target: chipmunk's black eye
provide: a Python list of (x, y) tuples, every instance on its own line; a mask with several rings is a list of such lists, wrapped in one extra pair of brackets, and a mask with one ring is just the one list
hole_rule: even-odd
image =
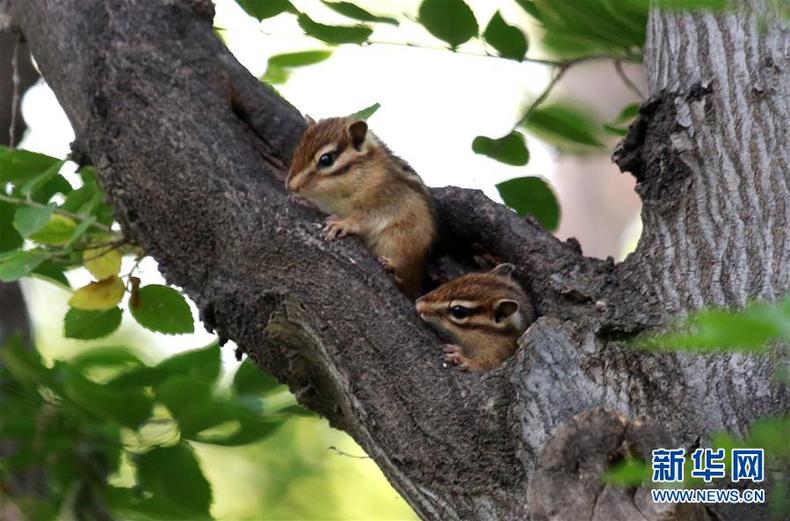
[(466, 318), (469, 314), (470, 310), (463, 306), (459, 305), (455, 305), (450, 307), (449, 311), (452, 316), (458, 319)]
[(330, 152), (324, 154), (319, 158), (318, 163), (319, 167), (326, 168), (330, 166), (334, 163), (335, 159), (335, 153)]

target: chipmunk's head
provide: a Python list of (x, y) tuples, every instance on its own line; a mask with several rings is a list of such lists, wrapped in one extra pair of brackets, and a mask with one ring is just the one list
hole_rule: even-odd
[(317, 123), (307, 116), (307, 127), (294, 152), (286, 184), (288, 190), (313, 202), (326, 213), (341, 213), (335, 206), (341, 201), (350, 197), (357, 190), (365, 163), (369, 161), (373, 140), (365, 121), (348, 117), (323, 119)]
[(513, 275), (516, 268), (511, 264), (500, 264), (490, 272), (467, 274), (452, 280), (421, 297), (416, 302), (416, 310), (422, 319), (460, 344), (475, 344), (488, 339), (507, 337), (515, 341), (534, 320), (534, 311), (528, 299)]

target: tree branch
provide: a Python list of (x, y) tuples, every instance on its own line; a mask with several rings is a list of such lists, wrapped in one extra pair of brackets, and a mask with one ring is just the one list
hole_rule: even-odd
[[(678, 443), (722, 426), (722, 417), (696, 418), (724, 405), (718, 394), (701, 410), (692, 406), (708, 384), (730, 387), (731, 372), (713, 373), (702, 363), (702, 377), (687, 374), (681, 356), (636, 353), (614, 342), (664, 322), (668, 312), (656, 286), (643, 277), (654, 267), (634, 261), (621, 268), (611, 261), (584, 258), (576, 241), (561, 242), (531, 220), (524, 220), (475, 191), (452, 188), (434, 189), (443, 240), (435, 267), (450, 271), (482, 266), (481, 258), (514, 262), (543, 317), (526, 332), (517, 356), (487, 374), (463, 374), (443, 368), (436, 335), (414, 314), (412, 305), (356, 238), (328, 244), (318, 239), (322, 215), (289, 202), (282, 180), (293, 148), (305, 124), (297, 111), (246, 72), (212, 34), (212, 4), (207, 0), (63, 0), (14, 2), (14, 14), (28, 35), (37, 60), (76, 129), (76, 155), (90, 158), (115, 206), (126, 236), (155, 257), (169, 282), (182, 286), (201, 308), (203, 322), (222, 337), (233, 339), (255, 362), (289, 385), (300, 401), (355, 437), (417, 512), (425, 519), (527, 518), (526, 497), (529, 473), (539, 466), (541, 448), (554, 432), (578, 413), (602, 404), (628, 415), (645, 414), (663, 424)], [(752, 395), (742, 401), (751, 408), (732, 422), (743, 429), (755, 415), (788, 404), (787, 395), (770, 387), (761, 369)]]

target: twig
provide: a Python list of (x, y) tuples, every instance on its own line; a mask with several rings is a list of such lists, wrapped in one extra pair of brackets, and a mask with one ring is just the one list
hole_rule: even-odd
[(20, 79), (18, 63), (18, 52), (21, 39), (21, 33), (17, 32), (17, 36), (12, 53), (11, 65), (12, 71), (12, 86), (13, 84), (11, 103), (11, 110), (9, 130), (9, 147), (14, 150), (15, 147), (15, 137), (17, 114), (19, 106), (19, 99)]
[(372, 459), (368, 456), (363, 456), (353, 455), (345, 452), (339, 449), (334, 446), (331, 446), (327, 448), (339, 455), (348, 457), (356, 459)]
[(540, 105), (546, 100), (553, 89), (563, 76), (565, 73), (573, 64), (578, 62), (569, 62), (557, 67), (554, 75), (539, 96), (532, 102), (523, 115), (515, 124), (512, 128), (511, 132), (528, 120), (528, 119), (537, 108)]
[(637, 86), (625, 73), (620, 60), (614, 60), (614, 66), (617, 73), (620, 78), (623, 82), (631, 91), (635, 93), (642, 102), (646, 101), (646, 97)]
[[(0, 201), (3, 201), (24, 206), (39, 208), (47, 208), (48, 205), (39, 203), (31, 200), (26, 200), (15, 198), (1, 194), (0, 195)], [(53, 208), (53, 213), (59, 214), (79, 221), (83, 221), (87, 220), (85, 216), (57, 208)], [(92, 222), (91, 226), (106, 232), (112, 231), (110, 227), (101, 223), (96, 222)]]

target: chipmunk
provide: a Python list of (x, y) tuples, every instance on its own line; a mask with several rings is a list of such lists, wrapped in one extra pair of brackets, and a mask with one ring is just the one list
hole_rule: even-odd
[(515, 267), (511, 264), (500, 264), (489, 272), (467, 274), (452, 280), (433, 290), (417, 300), (415, 306), (421, 318), (440, 331), (450, 336), (455, 343), (443, 345), (445, 362), (456, 364), (459, 369), (474, 371), (493, 369), (516, 352), (518, 338), (535, 319), (535, 310), (514, 276)]
[(287, 189), (313, 203), (322, 211), (328, 214), (322, 234), (327, 241), (350, 234), (359, 235), (384, 266), (395, 274), (396, 282), (407, 295), (414, 299), (421, 292), (425, 260), (436, 235), (436, 225), (428, 189), (413, 169), (403, 160), (394, 154), (369, 130), (366, 121), (350, 118), (330, 118), (316, 122), (307, 117), (308, 126), (295, 150), (286, 183)]

